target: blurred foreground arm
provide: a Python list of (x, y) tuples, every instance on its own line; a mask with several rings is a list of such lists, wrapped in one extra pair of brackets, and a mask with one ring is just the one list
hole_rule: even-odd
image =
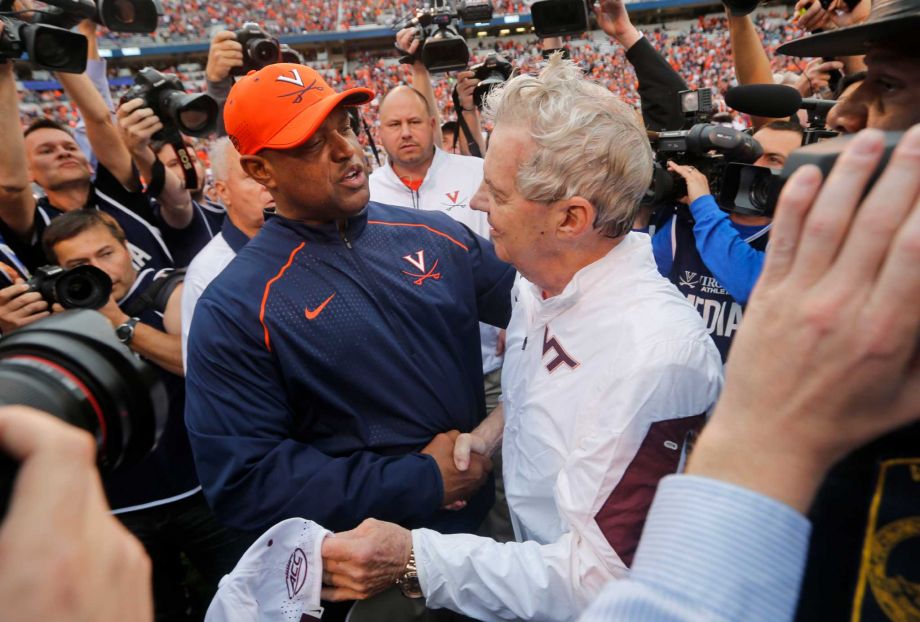
[(20, 406), (0, 407), (0, 451), (13, 457), (20, 465), (8, 513), (0, 526), (0, 597), (5, 622), (52, 620), (59, 622), (119, 622), (129, 620), (143, 622), (153, 620), (150, 562), (141, 545), (109, 512), (95, 464), (95, 443), (89, 435), (44, 413)]

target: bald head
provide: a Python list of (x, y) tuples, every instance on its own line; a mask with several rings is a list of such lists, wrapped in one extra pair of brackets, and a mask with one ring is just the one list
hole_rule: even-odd
[(380, 134), (382, 144), (395, 171), (401, 176), (408, 176), (414, 178), (423, 178), (434, 156), (434, 141), (437, 119), (432, 113), (424, 96), (416, 89), (406, 86), (401, 86), (392, 90), (386, 95), (379, 108)]

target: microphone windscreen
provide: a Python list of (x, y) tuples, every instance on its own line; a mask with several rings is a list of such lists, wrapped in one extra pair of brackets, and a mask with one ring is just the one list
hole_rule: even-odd
[(798, 90), (790, 86), (770, 84), (754, 84), (734, 87), (726, 92), (725, 99), (726, 105), (737, 111), (756, 116), (772, 118), (780, 118), (793, 115), (800, 107), (802, 103), (802, 97)]

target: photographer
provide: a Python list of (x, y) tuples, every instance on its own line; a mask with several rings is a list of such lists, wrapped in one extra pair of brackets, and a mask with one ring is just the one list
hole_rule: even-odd
[(218, 524), (205, 502), (196, 474), (184, 422), (184, 386), (180, 338), (181, 273), (145, 269), (139, 272), (133, 267), (123, 231), (110, 215), (94, 210), (78, 210), (58, 217), (46, 229), (43, 239), (47, 254), (65, 269), (89, 264), (103, 270), (113, 281), (110, 301), (99, 310), (109, 321), (118, 338), (136, 353), (159, 369), (169, 397), (169, 413), (164, 434), (154, 452), (135, 466), (120, 470), (103, 478), (112, 511), (144, 544), (153, 562), (154, 593), (157, 619), (178, 620), (187, 607), (180, 554), (184, 554), (202, 576), (204, 593), (198, 607), (213, 595), (220, 577), (230, 570), (246, 544)]
[(218, 30), (212, 37), (209, 48), (205, 72), (207, 91), (218, 103), (219, 109), (217, 131), (220, 136), (226, 135), (223, 119), (223, 112), (227, 97), (233, 84), (231, 73), (235, 68), (244, 66), (244, 58), (242, 46), (237, 40), (235, 32), (227, 30)]
[[(686, 295), (699, 311), (724, 360), (728, 354), (732, 338), (742, 319), (742, 312), (762, 269), (771, 219), (767, 217), (727, 213), (720, 209), (710, 192), (707, 178), (692, 166), (682, 166), (669, 161), (668, 168), (686, 180), (688, 191), (685, 201), (690, 210), (678, 206), (667, 221), (654, 233), (653, 244), (658, 270)], [(753, 137), (763, 146), (763, 154), (753, 164), (781, 170), (790, 153), (801, 145), (803, 129), (798, 124), (785, 121), (774, 121), (761, 128)]]

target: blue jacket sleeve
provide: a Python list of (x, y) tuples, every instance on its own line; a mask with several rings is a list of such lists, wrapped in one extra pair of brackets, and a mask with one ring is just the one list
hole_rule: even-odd
[(512, 265), (505, 262), (497, 257), (492, 242), (476, 234), (464, 225), (460, 225), (465, 233), (465, 243), (468, 247), (472, 266), (480, 322), (501, 328), (506, 328), (511, 316), (511, 289), (514, 283), (516, 271)]
[(722, 286), (738, 303), (745, 304), (748, 300), (752, 290), (762, 270), (766, 253), (755, 249), (749, 245), (733, 227), (727, 213), (720, 210), (713, 195), (704, 195), (690, 205), (690, 210), (695, 220), (694, 235), (698, 252), (706, 265)]
[[(288, 517), (305, 517), (335, 531), (351, 529), (368, 517), (411, 525), (427, 520), (441, 507), (444, 489), (436, 462), (429, 456), (417, 453), (388, 457), (366, 450), (339, 457), (328, 456), (304, 441), (291, 438), (296, 416), (269, 352), (252, 334), (246, 334), (229, 310), (206, 293), (196, 307), (188, 345), (186, 422), (198, 474), (206, 497), (219, 520), (241, 530), (262, 530)], [(311, 396), (303, 395), (296, 400), (301, 411), (306, 411)]]
[(661, 227), (656, 230), (652, 240), (653, 254), (660, 274), (667, 279), (673, 267), (673, 246), (671, 237), (672, 233), (673, 223), (672, 219), (668, 218)]

